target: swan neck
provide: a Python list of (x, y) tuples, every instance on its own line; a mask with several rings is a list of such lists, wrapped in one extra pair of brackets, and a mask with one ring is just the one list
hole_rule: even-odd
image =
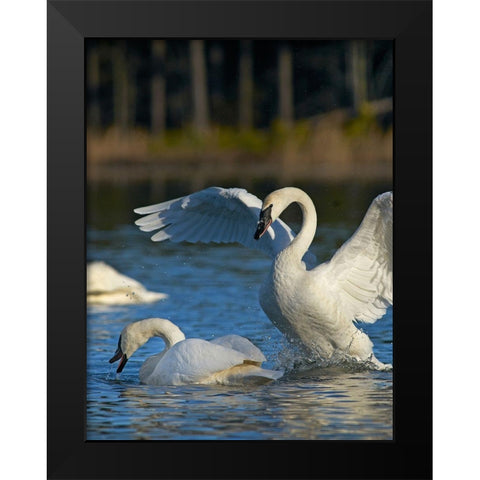
[(300, 206), (302, 214), (302, 225), (300, 231), (292, 241), (289, 248), (293, 251), (298, 253), (301, 259), (309, 248), (315, 236), (317, 224), (317, 217), (315, 207), (312, 201), (308, 195), (299, 189), (295, 189), (295, 196), (292, 203), (296, 203)]
[(129, 326), (125, 335), (125, 340), (130, 343), (133, 351), (137, 350), (151, 338), (154, 337), (160, 337), (165, 343), (165, 348), (168, 349), (180, 341), (184, 340), (185, 336), (181, 330), (174, 324), (167, 319), (153, 318), (149, 318), (134, 323)]
[(185, 339), (185, 336), (181, 330), (176, 326), (170, 322), (167, 324), (163, 324), (158, 326), (153, 330), (152, 335), (153, 336), (161, 337), (165, 343), (165, 350), (170, 348), (177, 343)]

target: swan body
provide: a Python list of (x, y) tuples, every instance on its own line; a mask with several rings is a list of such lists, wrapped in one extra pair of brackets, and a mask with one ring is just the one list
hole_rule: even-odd
[(139, 374), (140, 381), (145, 384), (156, 385), (215, 384), (230, 385), (261, 384), (280, 378), (284, 372), (264, 369), (260, 365), (266, 360), (262, 352), (248, 340), (237, 335), (229, 335), (209, 341), (194, 338), (186, 339), (184, 334), (177, 326), (167, 319), (155, 318), (150, 318), (129, 324), (122, 330), (115, 355), (110, 359), (110, 363), (121, 360), (116, 373), (121, 373), (128, 360), (136, 350), (154, 336), (161, 337), (165, 343), (165, 349), (160, 353), (150, 357), (142, 364)]
[[(152, 241), (236, 242), (262, 251), (271, 256), (273, 263), (260, 290), (259, 302), (262, 308), (274, 325), (291, 340), (300, 344), (308, 353), (326, 360), (344, 355), (357, 361), (364, 362), (377, 369), (392, 368), (378, 360), (373, 353), (373, 345), (369, 337), (356, 326), (357, 321), (372, 323), (384, 315), (388, 306), (393, 304), (392, 258), (393, 216), (393, 192), (387, 192), (375, 197), (356, 232), (337, 251), (330, 260), (319, 265), (309, 249), (315, 235), (317, 224), (316, 212), (312, 201), (306, 193), (296, 187), (287, 187), (272, 192), (263, 201), (242, 189), (226, 189), (211, 187), (188, 196), (135, 210), (136, 213), (147, 215), (135, 221), (142, 231), (160, 230), (152, 236)], [(304, 220), (297, 236), (278, 216), (292, 203), (298, 203)]]
[(123, 305), (143, 303), (152, 303), (168, 297), (168, 295), (164, 293), (148, 291), (141, 283), (127, 276), (120, 273), (114, 268), (102, 261), (95, 261), (87, 264), (87, 304), (92, 305)]

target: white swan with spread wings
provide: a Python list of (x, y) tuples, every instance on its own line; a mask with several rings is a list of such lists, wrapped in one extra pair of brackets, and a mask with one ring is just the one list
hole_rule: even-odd
[[(393, 192), (386, 192), (376, 197), (372, 202), (362, 222), (354, 234), (328, 261), (316, 266), (315, 256), (308, 250), (316, 234), (317, 218), (315, 208), (309, 196), (297, 187), (287, 187), (274, 191), (262, 201), (244, 189), (211, 187), (187, 196), (154, 205), (135, 209), (136, 214), (146, 215), (135, 222), (144, 232), (158, 231), (151, 237), (153, 241), (194, 242), (238, 242), (248, 247), (261, 250), (274, 260), (260, 291), (260, 304), (272, 323), (291, 340), (298, 341), (311, 353), (323, 359), (328, 359), (337, 354), (345, 355), (359, 361), (368, 363), (378, 369), (391, 368), (374, 357), (372, 340), (355, 325), (357, 321), (372, 323), (383, 316), (393, 301), (392, 258), (393, 216)], [(278, 217), (292, 202), (300, 206), (303, 216), (302, 227), (297, 235)]]

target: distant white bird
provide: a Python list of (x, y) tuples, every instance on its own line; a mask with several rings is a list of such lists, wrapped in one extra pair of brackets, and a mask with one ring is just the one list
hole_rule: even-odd
[(185, 339), (185, 335), (177, 326), (167, 319), (155, 318), (150, 318), (128, 324), (121, 332), (116, 353), (110, 360), (110, 364), (120, 359), (117, 373), (121, 372), (134, 352), (154, 336), (163, 338), (166, 347), (162, 352), (147, 359), (143, 364), (139, 373), (139, 378), (142, 383), (153, 385), (216, 384), (231, 385), (262, 384), (279, 378), (283, 375), (282, 371), (269, 370), (261, 368), (261, 364), (266, 360), (262, 352), (246, 338), (236, 335), (228, 335), (209, 341), (198, 339)]
[(166, 293), (153, 292), (149, 291), (139, 282), (127, 276), (120, 273), (109, 265), (102, 261), (95, 261), (87, 264), (87, 304), (94, 305), (123, 305), (145, 303), (151, 303), (168, 297)]
[[(135, 209), (135, 213), (147, 215), (134, 222), (144, 231), (160, 230), (151, 237), (153, 241), (170, 240), (174, 242), (238, 242), (248, 247), (259, 249), (273, 258), (273, 264), (260, 291), (260, 304), (272, 323), (291, 340), (299, 341), (309, 352), (323, 359), (329, 359), (339, 354), (348, 356), (378, 369), (392, 368), (377, 360), (373, 353), (373, 344), (367, 335), (355, 326), (356, 321), (372, 323), (384, 315), (388, 306), (393, 304), (392, 259), (393, 215), (393, 192), (386, 192), (376, 197), (371, 204), (359, 228), (330, 260), (317, 266), (314, 255), (308, 251), (316, 233), (317, 219), (315, 208), (309, 196), (298, 188), (290, 187), (279, 189), (268, 195), (263, 202), (243, 189), (211, 187), (184, 197), (154, 205)], [(297, 236), (278, 216), (293, 202), (300, 205), (303, 216), (302, 227)]]

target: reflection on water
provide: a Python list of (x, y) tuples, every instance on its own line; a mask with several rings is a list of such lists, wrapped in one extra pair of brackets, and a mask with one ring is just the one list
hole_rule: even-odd
[[(89, 307), (87, 314), (87, 440), (140, 440), (231, 439), (240, 440), (291, 439), (392, 439), (392, 372), (375, 372), (342, 367), (294, 367), (298, 362), (297, 354), (263, 313), (258, 302), (258, 290), (271, 262), (259, 253), (237, 245), (188, 245), (151, 242), (146, 234), (139, 232), (129, 221), (116, 226), (89, 225), (87, 233), (87, 260), (102, 260), (141, 282), (148, 289), (168, 293), (170, 298), (150, 305), (133, 305), (117, 307)], [(119, 333), (126, 323), (154, 316), (169, 318), (183, 330), (187, 337), (211, 338), (234, 332), (249, 338), (262, 350), (267, 358), (265, 368), (287, 368), (287, 374), (279, 381), (258, 387), (235, 387), (194, 385), (159, 387), (138, 384), (138, 371), (144, 359), (164, 349), (161, 339), (152, 339), (131, 358), (121, 376), (116, 379), (115, 368), (107, 362), (115, 351)], [(325, 260), (354, 232), (368, 203), (357, 206), (358, 214), (328, 220), (321, 217), (313, 249), (318, 259)], [(362, 326), (375, 344), (375, 355), (383, 362), (392, 363), (392, 308), (375, 324)], [(131, 205), (122, 197), (121, 209), (130, 210), (142, 203), (132, 200)], [(123, 215), (112, 211), (112, 217)], [(97, 219), (104, 214), (97, 212)]]
[[(391, 373), (367, 372), (357, 374), (310, 371), (308, 375), (298, 378), (290, 374), (278, 382), (255, 388), (235, 388), (219, 386), (181, 386), (155, 387), (126, 382), (107, 382), (97, 378), (95, 391), (89, 393), (89, 414), (93, 416), (88, 423), (89, 439), (141, 439), (145, 440), (176, 439), (386, 439), (392, 439), (392, 384)], [(109, 388), (110, 394), (102, 397), (100, 391)], [(94, 405), (93, 398), (100, 395), (99, 401), (102, 405)]]

